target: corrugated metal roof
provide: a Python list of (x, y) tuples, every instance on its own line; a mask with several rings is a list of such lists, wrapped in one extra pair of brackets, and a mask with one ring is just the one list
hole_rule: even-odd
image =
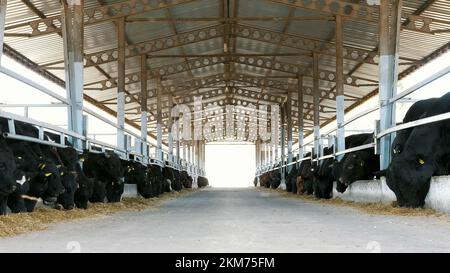
[[(233, 61), (230, 65), (231, 73), (258, 78), (253, 81), (231, 80), (230, 85), (246, 85), (245, 89), (254, 92), (266, 91), (280, 97), (285, 96), (286, 92), (267, 85), (258, 80), (264, 77), (281, 84), (288, 84), (295, 91), (295, 81), (286, 77), (295, 78), (299, 67), (311, 68), (312, 62), (310, 46), (314, 41), (324, 48), (320, 58), (320, 70), (335, 72), (335, 61), (333, 50), (335, 29), (333, 21), (315, 20), (281, 20), (263, 21), (239, 20), (248, 17), (288, 17), (332, 16), (321, 11), (294, 7), (267, 0), (196, 0), (174, 6), (168, 9), (161, 8), (128, 16), (126, 28), (127, 45), (141, 45), (150, 57), (147, 62), (148, 69), (163, 76), (163, 86), (192, 84), (193, 80), (216, 75), (220, 78), (225, 73), (227, 57), (203, 58), (196, 56), (182, 57), (178, 55), (224, 54), (224, 38), (229, 39), (229, 51), (234, 54), (279, 54), (296, 53), (300, 56), (268, 56), (228, 57)], [(5, 43), (39, 65), (53, 64), (50, 72), (64, 80), (64, 71), (59, 69), (64, 66), (63, 42), (60, 34), (56, 33), (27, 37), (23, 34), (31, 32), (28, 25), (15, 26), (46, 17), (58, 16), (61, 11), (59, 0), (43, 1), (31, 0), (31, 7), (18, 0), (8, 0), (6, 22), (6, 34), (19, 33), (23, 35), (5, 36)], [(411, 67), (410, 60), (420, 61), (435, 51), (450, 43), (450, 31), (432, 34), (402, 29), (400, 36), (400, 73)], [(344, 42), (347, 47), (369, 52), (378, 50), (378, 26), (372, 22), (351, 19), (344, 22)], [(117, 48), (117, 27), (114, 20), (85, 25), (84, 52), (89, 55)], [(450, 0), (404, 0), (402, 13), (425, 16), (443, 22), (432, 24), (431, 30), (450, 29)], [(374, 85), (378, 77), (378, 57), (374, 58), (374, 63), (360, 63), (361, 59), (353, 59), (351, 54), (344, 59), (344, 73), (352, 72), (354, 77), (363, 78), (357, 82)], [(85, 84), (117, 78), (117, 62), (112, 61), (86, 67), (84, 73)], [(327, 111), (334, 107), (334, 82), (320, 80), (320, 89), (324, 99), (320, 102), (326, 111), (321, 113), (322, 122), (326, 122), (335, 115)], [(346, 108), (358, 103), (358, 98), (366, 98), (377, 86), (357, 86), (353, 84), (345, 84)], [(107, 107), (115, 110), (116, 88), (101, 90), (89, 90), (101, 87), (101, 84), (87, 86), (86, 94), (98, 101), (108, 101)], [(226, 25), (223, 21), (208, 20), (190, 22), (179, 20), (161, 20), (165, 18), (219, 18), (223, 14), (237, 19), (229, 22), (233, 34), (223, 33)], [(140, 3), (148, 1), (94, 0), (85, 0), (85, 10), (115, 3)], [(140, 72), (140, 55), (126, 58), (126, 74)], [(208, 87), (175, 96), (175, 100), (185, 98), (191, 102), (190, 96), (199, 92), (209, 97), (214, 88)], [(140, 87), (139, 80), (126, 86), (127, 92), (138, 95)], [(137, 102), (131, 98), (125, 109), (139, 109)], [(304, 87), (311, 91), (312, 78), (304, 77)], [(261, 95), (260, 101), (265, 103), (271, 101), (271, 95)], [(149, 78), (148, 88), (152, 90), (156, 87), (155, 79)], [(313, 119), (311, 109), (305, 109), (306, 119)], [(305, 93), (305, 103), (312, 103), (312, 95)], [(149, 103), (154, 104), (154, 94), (149, 90)], [(223, 95), (208, 98), (223, 102)], [(158, 58), (150, 55), (176, 55), (177, 56)], [(156, 7), (159, 1), (149, 1), (151, 7)], [(364, 4), (365, 1), (354, 0), (345, 2)], [(126, 117), (133, 118), (137, 114), (133, 111)], [(224, 79), (217, 81), (220, 87), (224, 85)], [(256, 99), (253, 92), (248, 101)], [(293, 116), (298, 117), (295, 106)], [(117, 11), (108, 9), (110, 15)], [(172, 0), (162, 4), (174, 4)], [(230, 11), (225, 10), (228, 1)], [(235, 97), (235, 103), (241, 102)], [(327, 51), (325, 45), (332, 49)], [(183, 46), (175, 46), (179, 42)], [(41, 30), (46, 28), (41, 24)]]

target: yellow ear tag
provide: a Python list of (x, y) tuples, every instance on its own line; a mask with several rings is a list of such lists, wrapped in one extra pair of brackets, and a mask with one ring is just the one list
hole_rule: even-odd
[(64, 172), (61, 172), (60, 175), (63, 176), (64, 174)]
[(52, 175), (52, 173), (45, 173), (45, 177), (48, 177)]
[(46, 167), (46, 164), (42, 164), (40, 167), (41, 171), (42, 170)]
[(419, 159), (419, 164), (424, 165), (425, 163), (426, 162), (422, 159)]

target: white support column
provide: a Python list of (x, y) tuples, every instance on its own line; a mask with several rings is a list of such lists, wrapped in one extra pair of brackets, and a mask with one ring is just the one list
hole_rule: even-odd
[(266, 161), (265, 154), (265, 143), (262, 143), (262, 140), (260, 144), (261, 149), (260, 150), (261, 154), (261, 158), (260, 165), (261, 166), (265, 165), (265, 159)]
[(173, 153), (174, 148), (173, 145), (174, 144), (173, 137), (172, 127), (173, 123), (171, 112), (172, 109), (174, 105), (173, 102), (173, 98), (171, 93), (170, 92), (168, 96), (169, 104), (169, 108), (168, 127), (168, 144), (169, 156), (169, 160), (170, 162), (174, 162)]
[(119, 128), (117, 130), (117, 146), (120, 148), (125, 149), (125, 139), (124, 135), (125, 123), (125, 18), (123, 17), (118, 20), (117, 29), (118, 51), (118, 69), (117, 102), (117, 124)]
[(182, 145), (182, 156), (184, 161), (187, 162), (187, 144), (185, 140), (183, 140)]
[(190, 142), (187, 142), (186, 145), (187, 149), (186, 147), (187, 151), (187, 161), (188, 163), (192, 163), (191, 158), (191, 149), (192, 147)]
[(7, 0), (0, 0), (0, 67), (3, 53), (4, 34), (4, 32), (6, 17)]
[[(287, 124), (286, 128), (287, 132), (287, 162), (292, 164), (293, 160), (293, 154), (292, 150), (293, 144), (293, 133), (292, 129), (293, 125), (292, 120), (292, 92), (289, 91), (287, 100), (286, 105), (286, 120)], [(294, 165), (289, 165), (287, 168), (287, 172), (289, 173)]]
[[(379, 74), (379, 92), (380, 114), (380, 130), (383, 131), (395, 125), (395, 104), (389, 103), (389, 101), (397, 92), (399, 45), (399, 38), (401, 19), (402, 0), (393, 1), (391, 15), (391, 20), (389, 20), (390, 8), (390, 0), (380, 0), (380, 17), (379, 32), (380, 38), (379, 45), (380, 51)], [(390, 153), (392, 139), (392, 135), (387, 135), (380, 139), (380, 145), (379, 149), (380, 155), (380, 168), (384, 169), (388, 167), (390, 162), (391, 152)]]
[(303, 147), (304, 139), (304, 131), (303, 133), (304, 127), (304, 115), (303, 108), (304, 110), (303, 99), (303, 78), (302, 76), (298, 76), (298, 99), (297, 97), (298, 103), (298, 142), (299, 146), (298, 155), (298, 159), (302, 159), (304, 156), (304, 145)]
[[(345, 141), (344, 118), (344, 107), (345, 109), (344, 100), (344, 87), (343, 52), (343, 19), (340, 15), (336, 15), (336, 73), (336, 115), (337, 125), (336, 138), (337, 136), (335, 151), (338, 152), (345, 150)], [(339, 161), (344, 155), (340, 155), (336, 157)]]
[(257, 170), (260, 166), (260, 157), (261, 153), (260, 146), (261, 148), (260, 144), (260, 140), (259, 139), (255, 141), (255, 161), (256, 165), (255, 163)]
[(271, 151), (269, 144), (270, 143), (266, 143), (264, 144), (265, 148), (265, 165), (268, 165), (269, 164), (271, 159), (270, 156), (270, 149)]
[(280, 163), (281, 169), (280, 167), (281, 177), (280, 189), (284, 189), (286, 188), (285, 179), (285, 172), (286, 168), (281, 166), (285, 165), (284, 164), (286, 158), (285, 156), (286, 148), (285, 150), (286, 136), (285, 132), (286, 112), (286, 104), (284, 104), (280, 107), (281, 111), (281, 121), (280, 126), (281, 132), (280, 136), (281, 150), (281, 159)]
[[(67, 2), (62, 4), (62, 23), (64, 54), (65, 71), (66, 81), (66, 87), (67, 97), (70, 102), (68, 110), (68, 129), (79, 134), (83, 134), (83, 86), (84, 82), (83, 77), (83, 70), (84, 66), (83, 57), (84, 9), (84, 1), (77, 1), (68, 6)], [(75, 148), (82, 149), (82, 141), (75, 139), (71, 139)], [(5, 3), (6, 8), (6, 1), (1, 1)]]
[(179, 123), (177, 123), (178, 125), (177, 124), (177, 129), (175, 133), (177, 134), (176, 141), (176, 152), (177, 164), (180, 164), (181, 163), (180, 158), (180, 132)]
[(157, 109), (156, 118), (157, 122), (156, 126), (157, 136), (156, 157), (158, 159), (162, 161), (163, 160), (162, 147), (162, 105), (161, 101), (162, 91), (161, 79), (158, 77), (156, 80), (157, 86), (156, 91)]
[(147, 153), (146, 144), (148, 132), (148, 127), (147, 125), (148, 121), (147, 117), (148, 113), (148, 101), (147, 78), (147, 59), (146, 54), (142, 54), (144, 55), (141, 55), (141, 86), (141, 140), (142, 138), (141, 152), (144, 156), (148, 156)]
[(314, 155), (318, 156), (320, 153), (320, 143), (319, 145), (320, 139), (320, 109), (319, 102), (320, 104), (319, 75), (319, 56), (316, 52), (313, 55), (313, 96), (314, 118)]

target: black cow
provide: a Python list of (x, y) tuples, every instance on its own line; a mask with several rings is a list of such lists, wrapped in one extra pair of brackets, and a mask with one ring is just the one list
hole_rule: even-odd
[(7, 145), (5, 140), (0, 136), (0, 215), (6, 214), (7, 199), (10, 194), (13, 193), (16, 187), (16, 166), (13, 153)]
[[(343, 170), (343, 164), (346, 160), (353, 153), (346, 153), (339, 161), (335, 159), (332, 166), (332, 174), (336, 183), (336, 190), (339, 192), (344, 193), (348, 186), (343, 183), (342, 183), (340, 178)], [(352, 148), (363, 145), (363, 144), (367, 142), (369, 138), (371, 139), (373, 138), (373, 134), (366, 133), (364, 134), (356, 134), (348, 136), (345, 139), (345, 145), (346, 149)]]
[(153, 196), (156, 197), (164, 193), (163, 182), (164, 179), (161, 168), (159, 165), (149, 164), (148, 167), (149, 175), (152, 182), (152, 186)]
[[(310, 158), (309, 160), (305, 160), (301, 162), (299, 169), (299, 176), (301, 176), (303, 183), (303, 187), (302, 192), (309, 195), (313, 194), (314, 191), (313, 186), (313, 175), (312, 162)], [(311, 157), (311, 152), (305, 153), (305, 157)]]
[(176, 191), (180, 191), (183, 187), (183, 185), (181, 181), (181, 178), (180, 171), (176, 169), (172, 169), (174, 178), (174, 180), (172, 184), (172, 188)]
[(209, 185), (209, 182), (207, 178), (202, 176), (199, 176), (197, 179), (197, 183), (199, 188), (205, 187)]
[(61, 179), (61, 182), (64, 188), (64, 192), (59, 195), (55, 207), (58, 209), (63, 209), (70, 210), (75, 207), (74, 196), (76, 191), (79, 187), (77, 180), (76, 164), (78, 164), (78, 154), (76, 150), (70, 147), (64, 148), (58, 148), (50, 146), (42, 146), (41, 149), (46, 158), (50, 159), (54, 163), (59, 170), (59, 174)]
[[(45, 145), (29, 142), (13, 140), (7, 140), (7, 144), (13, 152), (15, 159), (19, 166), (18, 169), (23, 171), (29, 181), (29, 190), (26, 194), (34, 198), (24, 200), (28, 211), (33, 211), (36, 204), (36, 198), (42, 198), (45, 204), (53, 204), (57, 199), (59, 195), (65, 192), (65, 190), (62, 184), (59, 170), (54, 160), (46, 156), (42, 149)], [(30, 124), (18, 121), (15, 121), (14, 125), (17, 134), (35, 138), (39, 137), (39, 132), (37, 128)], [(7, 132), (9, 130), (7, 126), (7, 120), (3, 118), (0, 118), (0, 124), (3, 132)], [(12, 206), (16, 202), (22, 202), (22, 200), (12, 200), (15, 198), (11, 198), (10, 202)]]
[[(380, 159), (379, 155), (375, 154), (374, 148), (369, 148), (371, 149), (366, 149), (357, 151), (350, 154), (344, 159), (342, 167), (342, 172), (338, 180), (341, 183), (347, 186), (354, 182), (358, 180), (364, 180), (373, 179), (375, 173), (379, 171), (379, 166)], [(370, 135), (367, 139), (362, 145), (372, 143), (374, 138)]]
[[(404, 144), (401, 152), (394, 157), (387, 171), (385, 171), (388, 185), (394, 192), (397, 198), (397, 202), (399, 206), (412, 207), (423, 207), (430, 185), (431, 176), (448, 174), (449, 170), (450, 148), (450, 120), (446, 120), (416, 127), (412, 130), (408, 138)], [(444, 113), (450, 112), (450, 93), (448, 93), (432, 103), (421, 117), (425, 118)]]
[[(408, 110), (405, 115), (403, 119), (402, 123), (406, 123), (420, 119), (422, 115), (424, 115), (427, 111), (439, 98), (431, 98), (429, 99), (423, 100), (415, 102)], [(393, 158), (402, 152), (403, 146), (409, 137), (413, 129), (414, 128), (409, 128), (397, 132), (396, 136), (393, 141), (392, 145), (391, 154)]]
[[(92, 197), (94, 190), (94, 180), (93, 178), (89, 178), (87, 177), (82, 169), (81, 165), (79, 163), (75, 165), (75, 169), (77, 177), (77, 188), (75, 192), (74, 199), (75, 204), (77, 208), (86, 209), (88, 208), (88, 202), (91, 197)], [(84, 162), (84, 160), (83, 156), (79, 159)]]
[(164, 166), (162, 169), (163, 176), (164, 178), (163, 182), (164, 188), (164, 192), (171, 192), (172, 190), (172, 184), (174, 180), (174, 176), (171, 168), (167, 166)]
[[(89, 197), (90, 199), (93, 193), (94, 180), (87, 177), (81, 167), (80, 162), (84, 162), (84, 155), (79, 156), (77, 151), (74, 148), (68, 147), (66, 148), (58, 148), (57, 150), (59, 159), (62, 165), (66, 168), (69, 173), (75, 177), (75, 184), (71, 184), (65, 185), (67, 193), (68, 194), (64, 193), (60, 198), (67, 201), (61, 201), (70, 204), (68, 200), (73, 199), (75, 205), (79, 208), (83, 209), (87, 209)], [(72, 195), (73, 186), (75, 186), (75, 190)], [(63, 205), (66, 210), (68, 207)], [(65, 180), (69, 177), (64, 177)]]
[(125, 169), (125, 183), (130, 184), (136, 184), (138, 193), (144, 198), (148, 198), (153, 197), (153, 193), (152, 182), (149, 176), (149, 172), (147, 167), (138, 162), (128, 161), (122, 161)]
[(270, 188), (275, 189), (276, 189), (280, 186), (281, 182), (281, 174), (280, 169), (276, 169), (272, 171), (272, 173), (270, 183)]
[(182, 184), (184, 188), (192, 188), (192, 183), (193, 181), (192, 177), (190, 177), (187, 171), (183, 170), (180, 173), (180, 179)]
[(24, 198), (23, 198), (29, 191), (30, 187), (29, 183), (29, 179), (27, 179), (25, 174), (22, 170), (18, 169), (16, 169), (15, 175), (16, 183), (16, 187), (14, 191), (8, 196), (8, 200), (7, 204), (10, 209), (12, 213), (22, 213), (27, 212), (27, 207), (26, 209)]
[(83, 166), (86, 175), (89, 177), (94, 179), (93, 193), (89, 201), (94, 202), (104, 202), (105, 198), (110, 202), (120, 202), (120, 200), (124, 190), (124, 185), (123, 181), (124, 171), (120, 159), (117, 154), (111, 151), (107, 151), (103, 153), (85, 152), (85, 158)]
[(56, 208), (59, 209), (72, 210), (75, 206), (75, 193), (79, 186), (77, 182), (77, 175), (75, 171), (71, 171), (66, 167), (63, 166), (59, 168), (59, 170), (62, 184), (65, 190), (63, 193), (58, 196), (57, 201)]
[[(332, 174), (332, 170), (333, 158), (327, 158), (315, 165), (314, 171), (312, 171), (313, 177), (313, 187), (314, 197), (319, 198), (328, 199), (332, 197), (332, 193), (333, 185), (334, 178)], [(324, 148), (324, 155), (329, 155), (333, 154), (334, 148), (333, 146)]]
[[(290, 192), (295, 193), (297, 192), (297, 188), (296, 184), (297, 174), (298, 173), (297, 168), (297, 164), (293, 164), (292, 166), (291, 164), (291, 169), (287, 176), (286, 177), (286, 191)], [(296, 157), (292, 160), (295, 162), (296, 161)]]

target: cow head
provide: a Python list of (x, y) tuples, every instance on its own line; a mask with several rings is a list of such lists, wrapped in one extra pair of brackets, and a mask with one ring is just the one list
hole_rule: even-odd
[(65, 189), (61, 181), (60, 171), (56, 165), (52, 161), (44, 159), (41, 159), (38, 165), (38, 170), (39, 174), (31, 181), (30, 190), (36, 194), (35, 197), (41, 197), (45, 203), (53, 203), (57, 200), (58, 196), (64, 193)]
[(117, 180), (122, 177), (124, 176), (124, 169), (122, 165), (121, 161), (118, 155), (111, 151), (106, 151), (105, 154), (105, 158), (106, 158), (104, 167), (106, 172), (108, 173), (112, 180)]
[(77, 187), (74, 198), (75, 205), (79, 208), (83, 209), (87, 209), (88, 203), (88, 201), (91, 197), (93, 193), (94, 181), (92, 178), (89, 178), (81, 174), (77, 175)]
[(345, 156), (341, 161), (335, 160), (334, 161), (331, 167), (332, 169), (332, 175), (334, 179), (336, 182), (336, 191), (340, 192), (341, 193), (345, 192), (348, 186), (341, 182), (340, 178), (342, 173), (343, 167), (343, 162), (346, 158)]
[(398, 205), (404, 207), (423, 207), (424, 205), (426, 196), (430, 186), (430, 180), (436, 169), (436, 163), (432, 155), (419, 154), (409, 149), (400, 154), (392, 161), (386, 176), (388, 186), (393, 190), (396, 195)]
[(16, 169), (16, 166), (13, 153), (7, 146), (5, 141), (2, 139), (0, 139), (0, 195), (7, 196), (15, 190), (16, 185), (16, 181), (14, 173)]
[(67, 167), (68, 171), (75, 171), (76, 165), (77, 163), (78, 165), (78, 153), (74, 148), (70, 147), (65, 147), (67, 148), (58, 148), (57, 150), (60, 157), (65, 166)]
[(76, 172), (72, 171), (69, 171), (67, 167), (60, 167), (59, 169), (61, 180), (61, 182), (65, 190), (62, 194), (59, 195), (57, 201), (57, 205), (61, 205), (63, 209), (68, 210), (69, 210), (73, 209), (75, 205), (74, 200), (74, 196), (76, 191), (79, 186), (77, 182), (77, 177)]
[(357, 152), (350, 154), (343, 162), (341, 174), (339, 178), (339, 182), (347, 186), (356, 181), (364, 177), (367, 168), (365, 160), (362, 158), (358, 152)]
[(106, 197), (108, 201), (108, 202), (113, 203), (119, 202), (121, 201), (121, 197), (124, 191), (124, 182), (123, 178), (121, 178), (116, 181), (111, 182), (106, 184)]

